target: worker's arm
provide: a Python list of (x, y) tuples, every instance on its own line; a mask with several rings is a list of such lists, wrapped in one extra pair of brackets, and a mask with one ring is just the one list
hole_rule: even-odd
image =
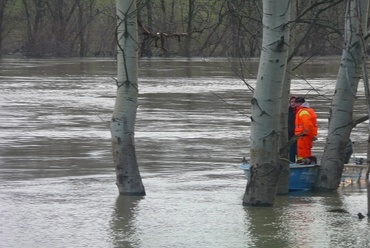
[(314, 139), (316, 138), (315, 132), (315, 128), (312, 122), (310, 114), (306, 111), (302, 111), (300, 114), (301, 119), (303, 123), (304, 129), (305, 130), (307, 131), (306, 135), (311, 138)]

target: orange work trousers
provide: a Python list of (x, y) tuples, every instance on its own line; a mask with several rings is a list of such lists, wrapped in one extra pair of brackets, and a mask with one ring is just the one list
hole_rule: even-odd
[(310, 156), (312, 156), (312, 154), (311, 150), (313, 146), (313, 140), (311, 137), (305, 136), (301, 136), (303, 137), (299, 137), (297, 141), (297, 155), (298, 159), (301, 159), (306, 158)]

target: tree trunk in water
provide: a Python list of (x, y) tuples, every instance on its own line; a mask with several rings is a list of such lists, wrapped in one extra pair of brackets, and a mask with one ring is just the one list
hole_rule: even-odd
[(112, 138), (112, 149), (115, 167), (116, 167), (116, 182), (120, 194), (127, 195), (145, 195), (145, 191), (139, 171), (136, 157), (134, 137), (138, 95), (138, 44), (136, 0), (117, 0), (117, 40), (118, 44), (117, 63), (117, 70), (118, 74), (117, 83), (117, 95), (110, 127)]
[(362, 33), (361, 29), (366, 32), (366, 27), (368, 12), (369, 0), (352, 0), (347, 2), (347, 7), (345, 21), (345, 47), (342, 56), (334, 97), (333, 97), (328, 129), (328, 135), (324, 151), (321, 162), (321, 166), (319, 176), (315, 186), (316, 189), (327, 190), (335, 190), (339, 187), (344, 164), (344, 159), (345, 151), (353, 125), (353, 109), (358, 87), (359, 80), (361, 76), (363, 61), (362, 56), (363, 56), (360, 42)]
[[(283, 82), (282, 94), (280, 106), (280, 126), (281, 132), (279, 136), (279, 147), (283, 147), (287, 144), (288, 140), (288, 111), (290, 90), (291, 80), (290, 74), (291, 68), (291, 62), (288, 61), (286, 70), (290, 73), (285, 73), (285, 77)], [(290, 166), (289, 155), (289, 146), (288, 148), (279, 153), (280, 158), (278, 162), (281, 169), (277, 191), (277, 195), (283, 195), (289, 193)]]
[[(369, 33), (365, 33), (366, 29), (361, 29), (363, 30), (360, 30), (362, 34), (361, 45), (363, 56), (363, 67), (362, 71), (363, 75), (364, 88), (366, 99), (367, 104), (368, 116), (370, 116), (370, 90), (367, 66), (367, 44), (365, 38), (368, 34)], [(368, 210), (367, 214), (370, 218), (370, 185), (369, 181), (370, 163), (369, 159), (370, 157), (370, 122), (368, 125), (368, 130), (367, 151), (367, 161), (366, 159), (367, 165), (366, 177), (367, 191), (367, 204)]]
[[(285, 73), (284, 81), (282, 90), (282, 94), (280, 106), (281, 118), (281, 134), (279, 137), (279, 143), (280, 147), (284, 147), (288, 141), (288, 111), (290, 91), (291, 84), (292, 66), (292, 60), (287, 61), (286, 71), (289, 73)], [(279, 182), (277, 190), (277, 194), (280, 195), (289, 194), (290, 165), (289, 156), (289, 148), (280, 153), (280, 158), (279, 162), (281, 169), (281, 173), (279, 178)], [(291, 14), (290, 19), (293, 20), (296, 18), (296, 1), (292, 1), (290, 5), (291, 10)], [(293, 46), (289, 46), (289, 55), (294, 51)], [(293, 34), (291, 31), (289, 41), (293, 40), (292, 38)]]
[(260, 206), (272, 206), (275, 200), (278, 182), (281, 169), (279, 165), (279, 156), (280, 114), (280, 107), (281, 95), (288, 53), (289, 29), (286, 24), (290, 21), (290, 0), (281, 1), (263, 0), (263, 33), (262, 50), (257, 79), (257, 82), (252, 101), (251, 143), (250, 174), (243, 199), (243, 205)]
[(368, 178), (366, 179), (367, 191), (367, 216), (370, 217), (370, 182)]

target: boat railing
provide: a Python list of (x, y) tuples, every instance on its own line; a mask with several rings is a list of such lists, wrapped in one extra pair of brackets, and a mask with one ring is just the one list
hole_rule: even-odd
[(348, 179), (352, 180), (351, 181), (351, 182), (360, 180), (362, 176), (364, 171), (366, 170), (368, 166), (364, 164), (344, 164), (344, 166), (342, 174), (342, 182), (344, 182)]

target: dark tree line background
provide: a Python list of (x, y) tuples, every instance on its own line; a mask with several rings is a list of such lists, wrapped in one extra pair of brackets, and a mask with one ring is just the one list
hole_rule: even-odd
[[(260, 0), (138, 0), (138, 6), (139, 34), (140, 38), (141, 56), (230, 57), (259, 57), (262, 32), (261, 13), (262, 5)], [(19, 55), (31, 57), (116, 56), (116, 49), (115, 31), (116, 25), (116, 15), (115, 0), (0, 0), (0, 55)], [(302, 56), (317, 56), (340, 55), (342, 51), (345, 1), (341, 0), (302, 1), (297, 0), (297, 18), (292, 26), (294, 35), (295, 55)]]

